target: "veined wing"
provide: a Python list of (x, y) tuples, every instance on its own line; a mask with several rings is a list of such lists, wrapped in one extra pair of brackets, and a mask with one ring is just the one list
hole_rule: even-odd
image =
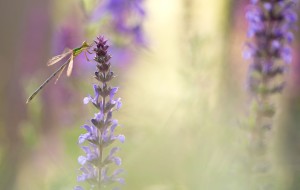
[(62, 69), (61, 68), (61, 72), (60, 70), (57, 78), (55, 81), (55, 85), (58, 81), (58, 80), (66, 67), (66, 65), (64, 65)]
[(71, 49), (67, 49), (64, 51), (65, 52), (61, 54), (53, 57), (47, 62), (47, 65), (50, 66), (58, 62), (64, 58), (69, 55), (73, 55), (72, 54), (73, 51)]
[(71, 75), (73, 67), (73, 63), (74, 57), (75, 56), (71, 55), (70, 61), (68, 65), (67, 74), (68, 77)]

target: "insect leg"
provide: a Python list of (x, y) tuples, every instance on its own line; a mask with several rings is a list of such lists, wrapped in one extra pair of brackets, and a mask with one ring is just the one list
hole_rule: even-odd
[(85, 58), (86, 56), (87, 61), (90, 61), (87, 56), (86, 52), (87, 50), (84, 52)]

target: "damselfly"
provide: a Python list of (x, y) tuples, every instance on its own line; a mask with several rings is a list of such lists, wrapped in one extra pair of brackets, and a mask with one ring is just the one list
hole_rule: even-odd
[(53, 57), (48, 61), (47, 65), (50, 66), (55, 64), (65, 58), (69, 56), (70, 56), (64, 64), (63, 64), (52, 74), (37, 88), (27, 100), (26, 103), (29, 103), (45, 86), (48, 82), (58, 74), (58, 76), (55, 83), (57, 82), (65, 68), (68, 67), (67, 70), (67, 76), (70, 76), (72, 72), (73, 68), (73, 61), (75, 57), (83, 52), (84, 52), (87, 59), (88, 60), (86, 53), (91, 46), (91, 44), (88, 44), (85, 40), (80, 47), (72, 49), (67, 49), (61, 54)]

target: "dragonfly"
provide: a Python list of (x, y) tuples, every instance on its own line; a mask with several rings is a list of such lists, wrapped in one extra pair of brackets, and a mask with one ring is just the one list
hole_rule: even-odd
[(92, 54), (88, 51), (90, 47), (91, 49), (92, 44), (88, 44), (85, 40), (80, 47), (72, 49), (66, 49), (62, 54), (52, 57), (47, 63), (48, 67), (49, 66), (53, 65), (59, 62), (63, 59), (69, 56), (69, 57), (65, 63), (64, 63), (53, 73), (33, 92), (27, 100), (26, 103), (28, 103), (45, 87), (49, 82), (51, 80), (58, 74), (58, 76), (55, 82), (56, 83), (60, 77), (66, 67), (67, 67), (67, 74), (68, 78), (71, 74), (73, 69), (73, 66), (74, 58), (83, 52), (84, 52), (86, 58), (89, 62), (88, 56), (87, 58), (86, 52), (89, 52), (87, 53)]

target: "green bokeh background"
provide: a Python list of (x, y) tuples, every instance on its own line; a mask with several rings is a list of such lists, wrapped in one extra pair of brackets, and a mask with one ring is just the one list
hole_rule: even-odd
[[(249, 157), (246, 150), (248, 132), (242, 129), (247, 115), (250, 98), (246, 90), (247, 68), (248, 62), (242, 59), (247, 27), (244, 15), (246, 8), (246, 1), (215, 0), (145, 0), (147, 15), (144, 25), (148, 43), (147, 47), (134, 49), (134, 58), (130, 64), (123, 66), (119, 63), (113, 66), (118, 76), (112, 84), (120, 87), (119, 95), (123, 101), (123, 108), (114, 115), (123, 126), (118, 131), (126, 135), (126, 143), (118, 144), (121, 148), (119, 154), (123, 161), (125, 184), (121, 189), (128, 190), (239, 190), (253, 189), (251, 179), (252, 173), (243, 166)], [(95, 110), (82, 104), (82, 98), (92, 93), (93, 65), (71, 78), (63, 77), (56, 86), (52, 82), (32, 103), (25, 105), (26, 99), (42, 80), (54, 70), (45, 66), (49, 57), (53, 56), (52, 45), (54, 34), (61, 24), (66, 22), (75, 27), (88, 27), (81, 22), (80, 0), (74, 1), (43, 0), (5, 1), (1, 0), (0, 5), (1, 14), (0, 81), (0, 190), (58, 190), (71, 189), (77, 185), (76, 179), (78, 167), (77, 157), (83, 153), (77, 144), (78, 136), (85, 131), (79, 128), (93, 116)], [(272, 180), (277, 190), (300, 190), (300, 169), (299, 119), (300, 113), (299, 94), (298, 41), (295, 40), (295, 58), (286, 77), (288, 84), (285, 92), (277, 97), (277, 112), (274, 122), (274, 127), (270, 140), (270, 150), (268, 154), (273, 163), (272, 172)], [(93, 39), (101, 29), (95, 32), (90, 27), (83, 35), (89, 40)], [(88, 6), (94, 4), (93, 0), (84, 2)]]

